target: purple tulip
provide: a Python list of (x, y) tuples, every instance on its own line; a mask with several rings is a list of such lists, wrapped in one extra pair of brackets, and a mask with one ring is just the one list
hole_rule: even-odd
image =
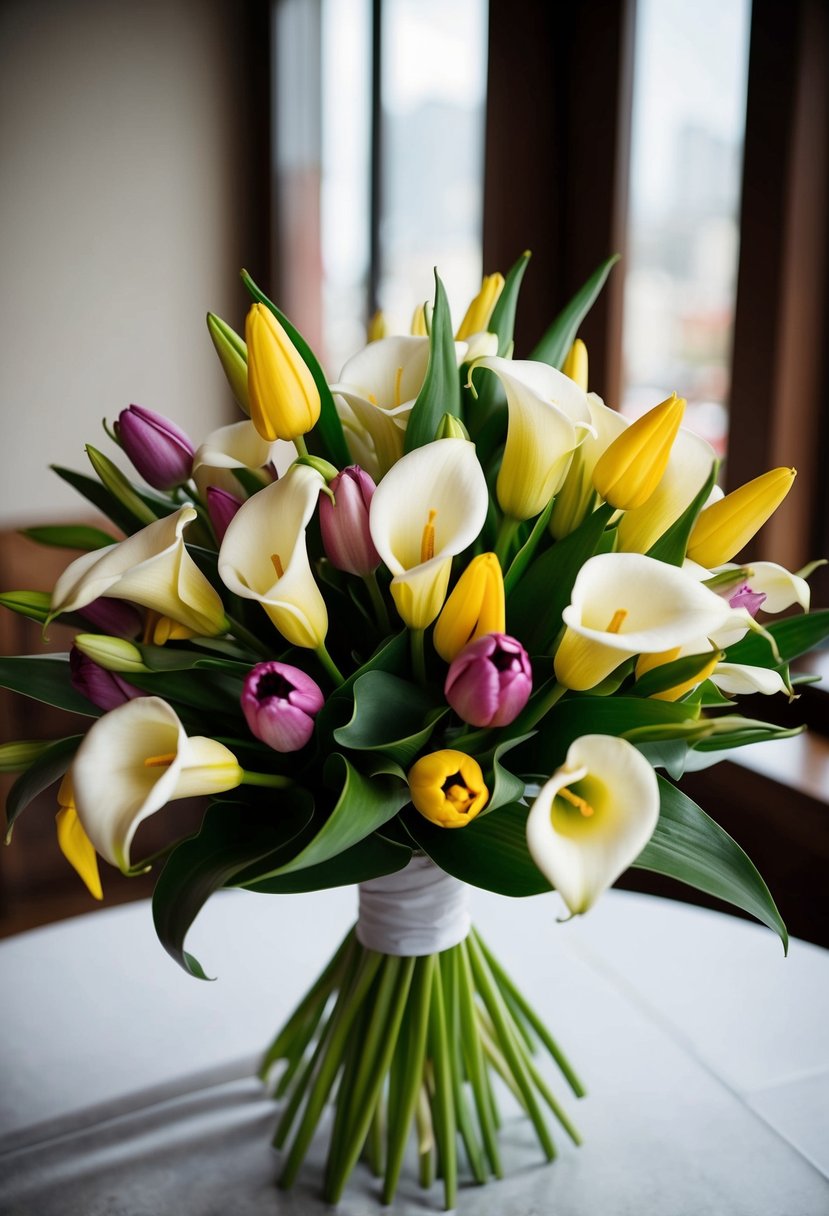
[(130, 639), (136, 637), (143, 629), (143, 620), (139, 609), (128, 602), (103, 596), (94, 600), (77, 611), (95, 627), (95, 631), (112, 636)]
[(150, 486), (163, 491), (169, 490), (190, 479), (195, 448), (188, 436), (170, 420), (147, 408), (133, 404), (120, 413), (116, 426), (118, 437), (127, 456), (140, 474)]
[(221, 544), (230, 522), (242, 505), (242, 500), (230, 493), (216, 486), (208, 486), (206, 493), (206, 503), (208, 512), (217, 540)]
[(751, 617), (755, 617), (767, 597), (765, 593), (754, 592), (746, 582), (734, 593), (729, 598), (729, 605), (733, 608), (745, 608)]
[(501, 633), (490, 633), (468, 644), (451, 663), (446, 679), (444, 691), (449, 704), (464, 721), (476, 727), (504, 726), (512, 722), (524, 707), (532, 689), (532, 671), (526, 651), (516, 639)]
[(337, 569), (365, 577), (373, 572), (381, 560), (373, 543), (369, 528), (369, 508), (376, 486), (371, 477), (357, 465), (347, 467), (328, 483), (335, 496), (334, 503), (326, 494), (320, 497), (320, 525), (323, 544), (327, 557)]
[(96, 706), (106, 712), (117, 707), (134, 698), (148, 695), (125, 680), (116, 673), (105, 669), (73, 646), (69, 654), (70, 680), (73, 688)]
[(275, 661), (256, 664), (247, 676), (241, 697), (241, 705), (250, 730), (260, 740), (276, 751), (285, 753), (299, 750), (310, 740), (314, 726), (313, 719), (324, 703), (323, 693), (314, 680), (296, 667)]

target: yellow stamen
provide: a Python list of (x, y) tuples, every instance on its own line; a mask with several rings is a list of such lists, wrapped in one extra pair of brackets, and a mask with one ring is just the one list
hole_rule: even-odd
[(367, 394), (368, 399), (374, 406), (378, 405), (376, 396), (372, 393)]
[(584, 817), (591, 817), (595, 812), (594, 808), (584, 799), (579, 796), (572, 793), (567, 787), (563, 787), (558, 792), (558, 796), (563, 798), (579, 810)]
[(619, 634), (622, 625), (628, 614), (628, 611), (623, 609), (617, 609), (614, 614), (611, 621), (605, 631), (609, 633)]
[(403, 366), (397, 368), (395, 376), (394, 393), (394, 406), (396, 407), (401, 404), (401, 385), (403, 373)]
[(168, 767), (176, 759), (176, 753), (171, 752), (169, 753), (147, 757), (144, 761), (145, 767)]
[(466, 813), (474, 799), (473, 795), (460, 778), (461, 774), (457, 773), (447, 779), (442, 788), (447, 800), (457, 813)]
[(421, 544), (421, 563), (431, 560), (434, 556), (435, 550), (435, 528), (434, 523), (437, 513), (436, 509), (430, 509), (428, 513), (428, 518), (423, 530)]
[(278, 578), (282, 578), (284, 575), (284, 569), (282, 565), (281, 560), (278, 554), (271, 554), (271, 560)]

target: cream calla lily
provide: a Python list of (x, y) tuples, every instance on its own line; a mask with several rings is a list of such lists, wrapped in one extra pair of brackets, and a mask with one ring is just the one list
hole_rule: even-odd
[[(761, 607), (764, 613), (776, 614), (784, 611), (794, 604), (799, 605), (805, 612), (809, 611), (811, 590), (807, 580), (772, 562), (749, 562), (747, 577), (742, 581), (749, 586), (752, 592), (764, 595), (765, 599)], [(728, 564), (713, 570), (711, 574), (719, 574), (731, 569), (740, 569), (735, 564)]]
[(243, 504), (229, 524), (219, 553), (218, 570), (223, 583), (237, 595), (260, 603), (278, 630), (292, 645), (315, 649), (323, 644), (329, 626), (325, 602), (312, 574), (307, 552), (305, 530), (314, 512), (320, 490), (325, 483), (321, 473), (305, 465), (293, 464), (282, 479), (259, 491)]
[(81, 609), (102, 595), (136, 602), (183, 626), (195, 635), (212, 636), (225, 632), (228, 627), (221, 599), (186, 551), (183, 536), (184, 528), (198, 516), (195, 509), (188, 506), (171, 515), (158, 520), (121, 542), (83, 555), (75, 560), (58, 579), (52, 595), (51, 616)]
[(261, 472), (272, 464), (279, 470), (287, 468), (296, 456), (294, 444), (281, 440), (271, 442), (263, 439), (249, 419), (213, 430), (197, 449), (193, 460), (193, 476), (200, 494), (203, 499), (209, 486), (214, 486), (238, 497), (244, 493), (233, 469), (249, 470), (259, 475), (264, 485), (271, 480), (270, 472)]
[(472, 443), (464, 439), (447, 438), (420, 447), (403, 456), (381, 481), (372, 499), (370, 510), (370, 531), (375, 547), (392, 575), (391, 590), (400, 616), (410, 628), (423, 629), (435, 619), (444, 603), (453, 556), (463, 551), (476, 539), (485, 521), (488, 502), (486, 482)]
[(719, 663), (709, 678), (719, 690), (729, 696), (758, 694), (769, 695), (789, 691), (779, 672), (769, 668), (729, 663)]
[(627, 741), (616, 736), (586, 735), (572, 742), (564, 764), (542, 788), (529, 813), (526, 830), (528, 849), (536, 865), (560, 894), (572, 915), (584, 913), (638, 856), (654, 832), (659, 816), (659, 790), (656, 774), (648, 761)]
[(635, 655), (661, 653), (713, 635), (737, 618), (745, 629), (746, 611), (735, 609), (685, 571), (640, 554), (612, 553), (591, 557), (581, 569), (574, 584), (571, 601), (562, 616), (566, 629), (555, 657), (555, 673), (560, 683), (571, 689), (586, 690), (595, 687), (624, 660)]
[(642, 506), (624, 513), (618, 527), (619, 547), (626, 552), (646, 553), (660, 536), (679, 518), (703, 487), (716, 460), (714, 449), (702, 438), (687, 429), (680, 428), (673, 445), (666, 469), (656, 489)]
[(496, 487), (497, 498), (502, 510), (514, 519), (522, 520), (533, 517), (543, 509), (564, 480), (572, 454), (589, 432), (591, 424), (586, 394), (575, 382), (556, 369), (534, 361), (514, 361), (496, 357), (486, 357), (476, 361), (469, 372), (473, 377), (478, 368), (486, 368), (498, 377), (504, 387), (509, 411), (506, 443)]
[(83, 829), (99, 854), (125, 872), (130, 868), (130, 847), (139, 824), (173, 799), (221, 792), (236, 787), (245, 775), (229, 749), (209, 737), (188, 737), (175, 711), (158, 697), (140, 697), (125, 703), (96, 720), (84, 739), (72, 765), (71, 778), (75, 804)]

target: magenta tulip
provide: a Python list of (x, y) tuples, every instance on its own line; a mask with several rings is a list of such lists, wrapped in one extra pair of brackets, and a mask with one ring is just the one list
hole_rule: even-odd
[(532, 689), (532, 671), (526, 651), (516, 639), (501, 633), (489, 633), (470, 643), (457, 656), (450, 665), (444, 691), (449, 704), (464, 721), (476, 727), (504, 726), (512, 722), (524, 707)]
[(69, 653), (70, 681), (74, 689), (103, 711), (107, 712), (136, 697), (142, 697), (148, 695), (115, 673), (102, 667), (73, 646)]
[(141, 611), (129, 602), (103, 596), (94, 600), (78, 610), (78, 614), (95, 627), (95, 631), (112, 636), (129, 639), (136, 637), (143, 629), (143, 619)]
[(170, 420), (144, 407), (133, 404), (120, 413), (116, 426), (118, 437), (125, 452), (136, 469), (150, 486), (163, 491), (169, 490), (190, 479), (195, 448), (188, 436)]
[(324, 703), (324, 696), (316, 682), (296, 667), (276, 661), (257, 664), (247, 676), (241, 697), (241, 705), (250, 730), (255, 736), (274, 750), (284, 753), (296, 751), (305, 746), (312, 736), (315, 716)]
[(320, 497), (320, 525), (323, 544), (327, 557), (336, 568), (364, 577), (372, 573), (380, 562), (380, 557), (372, 541), (369, 526), (369, 508), (376, 486), (371, 477), (357, 465), (347, 467), (328, 484), (334, 495), (334, 502), (326, 494)]
[(206, 503), (208, 512), (217, 540), (221, 544), (230, 522), (242, 505), (242, 500), (230, 493), (216, 486), (208, 486), (206, 492)]

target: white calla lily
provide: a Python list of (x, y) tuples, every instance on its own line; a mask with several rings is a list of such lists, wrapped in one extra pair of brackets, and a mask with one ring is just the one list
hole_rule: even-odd
[(781, 692), (788, 693), (788, 689), (779, 672), (769, 668), (723, 662), (718, 665), (708, 678), (720, 691), (729, 696), (758, 694), (771, 695)]
[(328, 617), (324, 599), (314, 579), (307, 553), (305, 529), (313, 514), (324, 479), (320, 473), (305, 465), (294, 464), (281, 479), (258, 492), (244, 503), (229, 524), (219, 553), (218, 568), (220, 578), (229, 589), (241, 597), (258, 601), (279, 631), (291, 645), (315, 649), (323, 645), (328, 627)]
[(200, 494), (204, 498), (208, 487), (213, 486), (239, 497), (243, 491), (233, 469), (245, 469), (260, 475), (263, 485), (271, 480), (271, 473), (260, 473), (271, 464), (281, 472), (296, 458), (295, 444), (280, 440), (270, 442), (262, 438), (250, 420), (243, 421), (215, 429), (205, 438), (196, 451), (193, 462), (193, 476)]
[(625, 552), (646, 553), (660, 536), (679, 518), (702, 488), (710, 474), (717, 455), (709, 443), (689, 430), (680, 428), (672, 448), (665, 473), (656, 489), (643, 506), (624, 512), (618, 527), (619, 547)]
[(471, 376), (480, 368), (487, 369), (498, 377), (505, 390), (509, 412), (507, 438), (496, 487), (497, 498), (502, 510), (513, 519), (523, 520), (537, 515), (547, 504), (564, 480), (572, 454), (590, 431), (591, 423), (586, 393), (571, 379), (548, 365), (533, 361), (515, 361), (497, 357), (486, 357), (476, 361), (469, 372)]
[[(778, 614), (794, 604), (798, 604), (806, 613), (810, 609), (810, 586), (805, 579), (772, 562), (760, 561), (748, 563), (748, 573), (744, 581), (752, 592), (764, 595), (765, 599), (761, 606), (763, 613)], [(716, 575), (731, 569), (740, 569), (736, 564), (730, 563), (715, 569), (711, 573)]]
[(659, 817), (659, 787), (653, 767), (632, 744), (616, 736), (586, 735), (572, 742), (564, 764), (542, 788), (529, 813), (526, 829), (528, 849), (536, 865), (560, 894), (572, 915), (585, 913), (599, 897), (639, 855), (653, 833)]
[(159, 697), (142, 697), (128, 701), (98, 719), (84, 738), (70, 770), (75, 806), (84, 831), (100, 855), (124, 871), (130, 868), (130, 846), (139, 824), (173, 799), (221, 792), (238, 786), (244, 775), (233, 753), (213, 739), (197, 736), (188, 738), (175, 711)]
[(556, 678), (566, 687), (577, 690), (592, 689), (626, 659), (639, 654), (659, 654), (711, 636), (737, 619), (745, 630), (746, 612), (732, 609), (728, 603), (683, 570), (640, 554), (608, 553), (589, 558), (577, 575), (570, 603), (561, 616), (566, 628), (555, 657)]
[(403, 456), (381, 481), (371, 500), (369, 527), (374, 545), (392, 575), (391, 590), (400, 616), (410, 628), (424, 629), (437, 617), (445, 598), (453, 556), (463, 551), (476, 539), (485, 521), (488, 503), (487, 485), (473, 445), (468, 439), (446, 438), (420, 447)]
[(52, 595), (51, 616), (81, 609), (101, 596), (123, 599), (142, 605), (202, 636), (211, 636), (226, 632), (228, 625), (220, 597), (186, 551), (183, 536), (185, 527), (197, 517), (196, 509), (187, 506), (175, 513), (154, 522), (121, 542), (83, 555), (70, 564), (57, 581)]

